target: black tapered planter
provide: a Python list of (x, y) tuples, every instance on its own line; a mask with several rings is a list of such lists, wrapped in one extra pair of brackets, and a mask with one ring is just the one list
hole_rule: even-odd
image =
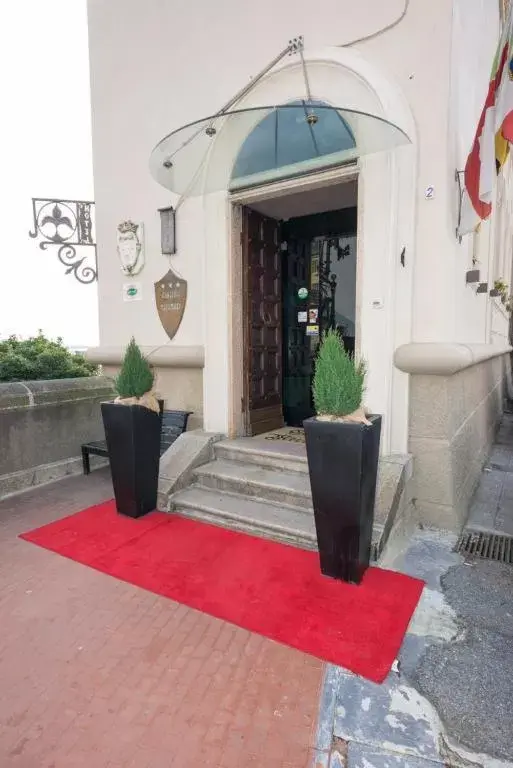
[(126, 405), (110, 402), (102, 403), (101, 407), (117, 510), (119, 513), (133, 518), (137, 518), (156, 509), (157, 495), (163, 402), (159, 400), (160, 406), (160, 414), (139, 405)]
[(304, 422), (307, 453), (321, 570), (324, 576), (359, 584), (370, 561), (381, 428), (381, 416), (371, 414), (368, 418), (372, 425), (345, 422), (323, 421), (313, 417)]

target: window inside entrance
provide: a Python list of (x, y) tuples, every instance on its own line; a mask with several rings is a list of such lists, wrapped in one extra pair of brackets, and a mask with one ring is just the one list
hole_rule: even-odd
[[(239, 153), (233, 169), (231, 180), (231, 189), (259, 184), (285, 177), (289, 177), (343, 162), (345, 155), (356, 147), (355, 138), (349, 126), (337, 110), (325, 109), (319, 111), (316, 122), (307, 120), (314, 112), (315, 106), (327, 107), (326, 103), (319, 101), (296, 101), (284, 106), (276, 108), (260, 121), (245, 140)], [(350, 156), (354, 160), (354, 151)]]

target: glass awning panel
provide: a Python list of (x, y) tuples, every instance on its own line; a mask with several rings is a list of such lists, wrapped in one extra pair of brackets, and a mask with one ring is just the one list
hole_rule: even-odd
[(394, 149), (409, 142), (407, 135), (397, 126), (380, 117), (366, 113), (330, 106), (320, 101), (297, 101), (289, 104), (234, 110), (221, 115), (208, 117), (180, 128), (166, 136), (154, 149), (150, 158), (150, 167), (153, 177), (166, 188), (178, 194), (196, 195), (225, 189), (236, 190), (280, 179), (288, 178), (352, 162), (365, 155)]

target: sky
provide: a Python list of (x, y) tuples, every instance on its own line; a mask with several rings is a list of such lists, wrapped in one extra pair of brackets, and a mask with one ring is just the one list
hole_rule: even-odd
[[(42, 251), (28, 233), (32, 226), (32, 197), (94, 200), (92, 162), (86, 0), (18, 0), (8, 4), (0, 32), (0, 96), (2, 105), (0, 127), (0, 339), (12, 333), (25, 338), (41, 329), (52, 338), (61, 336), (68, 346), (84, 347), (98, 344), (97, 284), (81, 285), (72, 274), (67, 275), (57, 256), (57, 247)], [(90, 259), (93, 249), (87, 248)]]

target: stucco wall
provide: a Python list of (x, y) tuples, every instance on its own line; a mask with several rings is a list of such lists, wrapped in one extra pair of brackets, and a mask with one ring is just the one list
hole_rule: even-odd
[[(472, 23), (461, 30), (453, 24), (453, 5), (445, 0), (412, 0), (402, 21), (382, 34), (373, 34), (401, 18), (404, 0), (376, 1), (322, 0), (314, 8), (287, 0), (278, 4), (264, 0), (255, 9), (231, 0), (208, 6), (198, 0), (179, 6), (154, 0), (88, 0), (92, 91), (94, 168), (99, 268), (100, 344), (123, 346), (132, 334), (146, 347), (200, 346), (204, 347), (203, 408), (207, 430), (225, 432), (229, 423), (231, 371), (228, 330), (230, 323), (230, 211), (225, 191), (186, 199), (177, 213), (177, 254), (169, 262), (188, 282), (188, 301), (182, 325), (170, 343), (155, 313), (153, 285), (168, 269), (168, 259), (161, 255), (158, 208), (178, 200), (152, 179), (147, 168), (151, 148), (167, 133), (193, 120), (213, 113), (256, 73), (295, 35), (304, 33), (313, 95), (334, 104), (368, 111), (394, 121), (410, 134), (412, 146), (360, 160), (357, 300), (357, 336), (369, 368), (367, 405), (384, 414), (383, 450), (405, 452), (408, 440), (409, 376), (391, 365), (395, 348), (412, 341), (492, 341), (493, 333), (504, 336), (505, 318), (492, 307), (493, 302), (465, 285), (469, 237), (460, 247), (456, 240), (454, 169), (463, 161), (456, 157), (455, 138), (470, 109), (453, 97), (465, 93), (463, 77), (452, 78), (451, 71), (465, 72), (471, 56), (485, 83), (492, 33), (479, 35), (480, 28), (487, 25), (485, 3), (472, 0)], [(143, 288), (142, 302), (123, 303), (121, 289), (123, 282), (115, 250), (116, 225), (128, 217), (145, 223), (146, 267), (138, 278)], [(245, 106), (280, 102), (305, 95), (297, 60), (288, 59), (245, 100)], [(228, 165), (243, 136), (231, 136), (228, 155), (218, 154)], [(426, 200), (424, 190), (432, 184), (435, 198)], [(476, 91), (470, 111), (474, 113), (481, 97)], [(375, 310), (374, 299), (382, 299), (383, 310)], [(366, 34), (372, 37), (346, 47)], [(399, 262), (405, 248), (405, 267)]]
[[(454, 287), (453, 309), (455, 326), (455, 339), (462, 342), (504, 344), (508, 336), (508, 316), (499, 300), (490, 298), (487, 293), (476, 294), (475, 286), (465, 286), (465, 273), (468, 269), (479, 268), (481, 282), (487, 282), (491, 289), (495, 279), (501, 278), (510, 284), (511, 274), (513, 223), (513, 191), (511, 183), (511, 163), (509, 162), (498, 179), (493, 202), (493, 212), (490, 220), (482, 224), (479, 233), (466, 235), (460, 243), (455, 242), (455, 250), (450, 262), (452, 273), (449, 281)], [(500, 34), (499, 3), (491, 4), (485, 0), (453, 0), (452, 61), (449, 121), (450, 135), (448, 171), (463, 170), (470, 150), (489, 84), (490, 73)], [(451, 219), (455, 220), (457, 209), (457, 194), (452, 197)]]
[[(188, 424), (188, 430), (203, 428), (203, 380), (201, 368), (181, 366), (174, 368), (155, 366), (155, 387), (158, 394), (164, 401), (164, 408), (171, 410), (182, 410), (191, 412)], [(106, 376), (111, 377), (116, 377), (120, 369), (120, 365), (104, 365), (103, 369)]]
[[(203, 348), (199, 346), (175, 346), (159, 348), (141, 346), (142, 353), (151, 363), (155, 376), (155, 389), (158, 396), (164, 400), (164, 408), (168, 410), (183, 410), (191, 412), (188, 424), (190, 429), (202, 428), (203, 424), (203, 371), (204, 357)], [(91, 362), (102, 365), (105, 375), (113, 380), (119, 372), (125, 350), (124, 346), (105, 346), (100, 348), (92, 348), (87, 351), (86, 355)]]
[(0, 497), (73, 473), (81, 471), (80, 446), (86, 441), (103, 439), (104, 435), (100, 407), (101, 402), (113, 398), (113, 384), (105, 377), (90, 378), (0, 384)]
[[(322, 8), (299, 8), (289, 0), (278, 7), (267, 0), (252, 14), (232, 0), (209, 10), (195, 2), (177, 9), (154, 0), (143, 6), (134, 0), (89, 1), (89, 12), (98, 251), (100, 270), (100, 345), (124, 345), (132, 334), (145, 346), (169, 345), (154, 308), (153, 284), (167, 270), (167, 260), (160, 253), (159, 208), (177, 199), (154, 182), (147, 171), (150, 150), (163, 135), (184, 123), (213, 112), (265, 65), (292, 36), (289, 19), (304, 27), (307, 43), (306, 57), (314, 67), (311, 84), (315, 96), (383, 115), (393, 112), (397, 122), (413, 137), (416, 129), (398, 83), (386, 84), (386, 63), (380, 55), (385, 49), (390, 56), (398, 42), (395, 37), (382, 43), (368, 61), (354, 50), (346, 52), (347, 66), (335, 59), (344, 50), (334, 47), (393, 22), (401, 12), (402, 2), (388, 3), (385, 10), (368, 1), (357, 8), (347, 2), (347, 12), (332, 0), (325, 0)], [(367, 258), (360, 271), (361, 340), (363, 353), (369, 361), (368, 406), (385, 414), (385, 444), (397, 450), (405, 447), (407, 380), (392, 370), (391, 361), (394, 345), (408, 340), (411, 332), (411, 285), (415, 246), (413, 240), (413, 185), (416, 147), (393, 156), (385, 154), (364, 160), (366, 184), (361, 187), (360, 205), (376, 223), (359, 234)], [(177, 215), (178, 252), (170, 261), (190, 285), (184, 321), (171, 345), (203, 345), (205, 349), (204, 408), (207, 429), (225, 432), (228, 422), (229, 357), (228, 352), (228, 249), (230, 225), (225, 192), (185, 200)], [(114, 248), (117, 222), (129, 217), (145, 223), (147, 266), (138, 278), (143, 286), (143, 301), (124, 304), (121, 295), (122, 278)], [(257, 98), (288, 100), (305, 94), (297, 56), (291, 71), (267, 80)], [(398, 390), (397, 434), (393, 436), (392, 386)], [(371, 313), (372, 299), (383, 295), (385, 312)], [(401, 269), (398, 258), (403, 247), (408, 251), (407, 267)], [(251, 22), (253, 46), (240, 32)], [(273, 16), (272, 31), (264, 19)], [(140, 56), (124, 53), (140, 51)]]

